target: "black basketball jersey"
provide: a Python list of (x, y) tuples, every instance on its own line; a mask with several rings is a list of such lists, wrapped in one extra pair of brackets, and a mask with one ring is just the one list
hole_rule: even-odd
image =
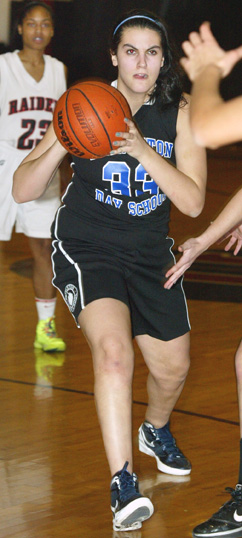
[[(68, 211), (83, 221), (111, 227), (115, 229), (126, 230), (143, 228), (168, 233), (168, 227), (170, 211), (170, 201), (137, 160), (127, 154), (121, 154), (92, 160), (73, 157), (73, 167), (74, 172), (73, 180), (67, 191), (63, 201)], [(175, 165), (175, 158), (174, 143), (176, 135), (176, 126), (178, 109), (177, 105), (161, 112), (158, 100), (152, 104), (143, 105), (138, 111), (133, 119), (147, 142), (163, 157)]]

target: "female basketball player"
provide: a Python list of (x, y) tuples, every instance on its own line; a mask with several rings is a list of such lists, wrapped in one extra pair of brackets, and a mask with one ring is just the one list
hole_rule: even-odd
[(33, 258), (33, 284), (38, 317), (34, 347), (46, 351), (63, 351), (66, 347), (64, 341), (56, 335), (54, 315), (56, 300), (56, 293), (51, 281), (52, 277), (50, 227), (57, 209), (60, 203), (60, 191), (59, 176), (56, 177), (51, 186), (41, 199), (19, 206), (14, 201), (11, 194), (13, 173), (22, 160), (39, 141), (43, 136), (52, 120), (55, 103), (66, 89), (66, 76), (64, 63), (43, 53), (50, 42), (54, 32), (52, 10), (42, 2), (29, 2), (21, 7), (17, 29), (22, 45), (22, 49), (0, 55), (0, 182), (1, 186), (0, 195), (0, 240), (10, 240), (14, 224), (17, 232), (23, 232), (29, 239), (29, 243)]
[[(225, 51), (221, 48), (211, 32), (210, 23), (206, 22), (201, 25), (199, 32), (192, 32), (188, 40), (183, 43), (183, 49), (186, 55), (181, 62), (188, 75), (193, 83), (192, 89), (193, 99), (191, 110), (191, 124), (194, 135), (200, 145), (214, 148), (242, 140), (242, 95), (224, 102), (220, 92), (220, 81), (231, 72), (234, 66), (242, 57), (242, 46), (230, 51)], [(170, 288), (200, 254), (221, 238), (229, 238), (229, 242), (226, 244), (225, 251), (234, 246), (234, 255), (238, 253), (242, 246), (242, 187), (234, 195), (218, 216), (199, 237), (188, 240), (178, 248), (183, 254), (179, 261), (167, 273), (168, 280), (164, 286)], [(235, 366), (239, 406), (240, 428), (240, 463), (238, 477), (238, 482), (235, 489), (228, 488), (231, 494), (231, 499), (221, 506), (218, 511), (207, 520), (195, 527), (193, 531), (193, 537), (217, 536), (216, 537), (241, 535), (242, 531), (242, 373), (242, 339), (235, 354)]]
[[(169, 474), (185, 475), (191, 472), (191, 464), (177, 446), (169, 428), (170, 415), (183, 387), (189, 367), (189, 322), (186, 303), (181, 281), (170, 291), (164, 290), (163, 284), (167, 268), (174, 263), (171, 251), (173, 240), (168, 237), (170, 206), (171, 202), (185, 214), (196, 218), (204, 206), (206, 175), (205, 152), (194, 143), (189, 126), (189, 110), (188, 97), (182, 95), (180, 79), (165, 24), (152, 13), (138, 10), (123, 15), (113, 29), (110, 51), (112, 63), (118, 70), (116, 85), (128, 101), (132, 111), (133, 121), (127, 120), (129, 133), (120, 132), (112, 153), (104, 158), (92, 160), (73, 158), (74, 177), (53, 225), (53, 247), (54, 283), (60, 290), (78, 324), (83, 330), (92, 352), (95, 381), (95, 399), (106, 452), (111, 472), (111, 503), (114, 530), (137, 529), (154, 512), (150, 499), (139, 494), (137, 475), (133, 473), (132, 450), (132, 383), (134, 364), (133, 338), (135, 338), (149, 370), (147, 386), (149, 401), (145, 421), (139, 429), (139, 446), (141, 451), (155, 457), (159, 470)], [(17, 203), (41, 196), (66, 152), (58, 141), (51, 126), (38, 147), (26, 159), (15, 173), (13, 193)]]

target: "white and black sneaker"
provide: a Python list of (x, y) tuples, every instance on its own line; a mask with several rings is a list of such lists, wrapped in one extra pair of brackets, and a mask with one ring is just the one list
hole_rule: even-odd
[(211, 516), (211, 518), (200, 524), (193, 529), (193, 538), (218, 537), (242, 537), (242, 484), (237, 484), (235, 488), (236, 489), (228, 488), (225, 489), (231, 494), (232, 498), (223, 505), (221, 507), (218, 511)]
[(126, 462), (122, 470), (115, 474), (112, 479), (110, 489), (111, 487), (111, 509), (113, 513), (113, 529), (116, 531), (122, 531), (135, 530), (141, 528), (142, 522), (150, 517), (154, 511), (153, 505), (149, 498), (141, 495), (139, 491), (137, 475), (135, 473), (131, 474), (127, 471), (128, 462)]
[(153, 425), (146, 421), (139, 427), (139, 451), (156, 458), (158, 469), (165, 473), (175, 475), (188, 475), (191, 471), (191, 464), (178, 447), (177, 448), (176, 442), (169, 429), (169, 423), (161, 429), (156, 429)]

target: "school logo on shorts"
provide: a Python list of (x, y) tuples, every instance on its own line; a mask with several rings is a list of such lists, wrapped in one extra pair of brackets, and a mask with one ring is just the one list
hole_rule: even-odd
[(78, 289), (72, 284), (68, 284), (65, 288), (64, 292), (65, 300), (71, 312), (73, 312), (75, 309), (76, 304), (78, 296)]

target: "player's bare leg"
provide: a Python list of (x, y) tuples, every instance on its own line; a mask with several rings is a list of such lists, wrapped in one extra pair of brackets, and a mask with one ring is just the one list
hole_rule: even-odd
[(31, 238), (29, 240), (30, 247), (33, 257), (33, 284), (38, 317), (38, 323), (36, 329), (36, 335), (34, 345), (35, 348), (45, 351), (63, 351), (67, 348), (65, 342), (60, 338), (58, 336), (56, 332), (54, 314), (55, 314), (56, 298), (56, 290), (52, 284), (53, 270), (52, 271), (51, 254), (52, 250), (51, 243), (51, 239), (45, 238)]
[(235, 366), (237, 383), (237, 387), (239, 406), (240, 428), (240, 436), (242, 439), (242, 340), (241, 340), (235, 355)]
[(56, 290), (52, 284), (53, 273), (51, 259), (51, 254), (52, 250), (51, 243), (51, 239), (45, 238), (35, 238), (29, 237), (29, 243), (33, 258), (33, 284), (35, 296), (42, 299), (52, 299), (56, 297)]
[(141, 335), (136, 338), (138, 344), (141, 350), (149, 370), (147, 386), (149, 401), (145, 421), (141, 426), (139, 430), (139, 447), (141, 451), (151, 456), (156, 458), (158, 469), (168, 474), (181, 475), (186, 475), (191, 473), (191, 464), (177, 446), (169, 428), (169, 421), (171, 413), (182, 391), (188, 371), (190, 362), (189, 355), (189, 333), (167, 342), (153, 338), (147, 335)]
[(132, 434), (131, 412), (132, 404), (132, 385), (134, 361), (134, 353), (132, 343), (130, 317), (128, 308), (125, 304), (114, 299), (105, 298), (94, 301), (86, 306), (79, 317), (80, 325), (89, 344), (92, 353), (95, 385), (95, 400), (106, 452), (112, 475), (122, 467), (127, 459), (129, 463), (129, 470), (132, 470), (132, 446), (131, 442)]
[(143, 496), (139, 493), (137, 476), (132, 472), (133, 461), (132, 450), (132, 386), (134, 362), (134, 354), (132, 342), (130, 316), (128, 307), (123, 303), (115, 299), (105, 298), (94, 301), (85, 307), (79, 317), (79, 323), (87, 339), (92, 353), (95, 383), (95, 400), (106, 453), (112, 476), (111, 487), (111, 507), (113, 514), (113, 526), (115, 530), (128, 530), (140, 528), (143, 520), (151, 516), (153, 512), (153, 506), (149, 498)]

